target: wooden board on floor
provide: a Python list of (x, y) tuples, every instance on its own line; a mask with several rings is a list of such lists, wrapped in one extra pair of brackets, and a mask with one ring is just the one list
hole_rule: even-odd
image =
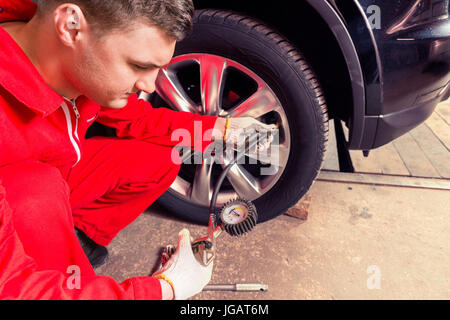
[(448, 150), (442, 143), (440, 140), (438, 140), (433, 132), (426, 124), (422, 124), (417, 128), (415, 130), (411, 131), (411, 135), (419, 146), (423, 153), (427, 158), (433, 166), (436, 171), (438, 172), (440, 177), (445, 178), (450, 178), (450, 154)]
[(376, 149), (371, 150), (370, 154), (368, 158), (364, 157), (361, 151), (354, 150), (350, 151), (351, 156), (356, 172), (386, 174), (411, 175), (392, 143), (391, 143)]
[(394, 141), (393, 143), (399, 154), (412, 176), (417, 177), (433, 177), (437, 178), (441, 176), (440, 175), (426, 156), (422, 151), (417, 143), (412, 136), (411, 133), (407, 133)]
[(334, 125), (334, 121), (332, 120), (333, 121), (329, 121), (329, 136), (327, 152), (325, 158), (322, 168), (327, 170), (338, 171), (339, 171), (339, 165), (337, 149), (337, 148)]
[[(371, 151), (368, 158), (364, 157), (361, 150), (350, 150), (350, 153), (356, 173), (370, 173), (394, 175), (440, 178), (450, 179), (450, 99), (442, 102), (437, 106), (435, 111), (426, 121), (426, 122), (390, 143)], [(334, 121), (329, 121), (329, 139), (327, 152), (322, 169), (332, 171), (339, 171), (339, 163), (335, 136)]]
[(450, 120), (448, 116), (450, 106), (446, 103), (442, 104), (439, 104), (437, 109), (426, 121), (427, 126), (432, 130), (435, 135), (448, 150), (450, 150)]
[(446, 122), (449, 127), (450, 125), (450, 99), (447, 100), (437, 105), (435, 112)]

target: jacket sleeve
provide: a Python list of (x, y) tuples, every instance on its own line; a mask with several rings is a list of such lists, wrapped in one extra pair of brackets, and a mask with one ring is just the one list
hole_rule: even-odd
[(97, 121), (107, 126), (115, 128), (118, 136), (122, 138), (135, 138), (161, 145), (191, 147), (191, 149), (203, 152), (212, 141), (212, 131), (218, 118), (214, 116), (194, 114), (195, 113), (173, 111), (167, 108), (153, 108), (149, 102), (138, 98), (135, 93), (129, 98), (127, 106), (121, 109), (101, 108)]
[(93, 299), (114, 300), (161, 299), (161, 287), (159, 281), (151, 277), (141, 277), (131, 278), (119, 284), (110, 277), (93, 276), (86, 279), (82, 277), (79, 278), (79, 286), (75, 285), (74, 274), (66, 274), (60, 271), (39, 269), (34, 260), (26, 254), (19, 238), (14, 228), (12, 218), (12, 211), (5, 198), (5, 190), (0, 182), (0, 299), (17, 300), (35, 300), (40, 299), (51, 300), (76, 299), (89, 300)]
[(0, 8), (2, 8), (0, 16), (0, 22), (20, 20), (27, 21), (33, 17), (36, 12), (37, 6), (34, 0), (0, 0)]

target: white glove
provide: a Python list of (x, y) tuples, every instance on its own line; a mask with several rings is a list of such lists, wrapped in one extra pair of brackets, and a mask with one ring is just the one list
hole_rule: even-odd
[[(230, 120), (228, 129), (226, 131), (225, 143), (236, 147), (239, 141), (243, 142), (242, 140), (250, 134), (255, 133), (253, 132), (267, 133), (277, 128), (277, 126), (273, 124), (268, 125), (257, 120), (251, 117), (239, 117), (235, 118), (231, 118)], [(268, 147), (273, 139), (273, 134), (267, 134), (268, 141), (256, 147), (259, 149), (263, 149)]]
[(186, 229), (182, 229), (178, 235), (178, 242), (176, 251), (162, 267), (162, 268), (153, 274), (153, 276), (170, 282), (174, 290), (174, 299), (179, 300), (184, 300), (201, 292), (206, 285), (210, 282), (212, 276), (213, 262), (212, 262), (206, 267), (200, 264), (196, 259), (192, 250), (190, 232)]

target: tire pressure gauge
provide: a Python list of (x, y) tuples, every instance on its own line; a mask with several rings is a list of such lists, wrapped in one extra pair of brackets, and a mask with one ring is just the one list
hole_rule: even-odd
[(219, 214), (219, 218), (223, 224), (225, 231), (229, 234), (233, 236), (239, 236), (244, 234), (252, 230), (256, 225), (258, 219), (257, 214), (256, 208), (253, 203), (244, 199), (238, 198), (229, 201), (224, 204)]

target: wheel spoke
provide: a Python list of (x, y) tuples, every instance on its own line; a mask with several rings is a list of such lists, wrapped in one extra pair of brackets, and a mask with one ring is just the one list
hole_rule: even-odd
[(280, 144), (278, 147), (278, 151), (277, 149), (279, 159), (278, 160), (278, 165), (280, 168), (284, 168), (288, 161), (290, 150), (290, 148), (285, 144)]
[(280, 106), (278, 106), (277, 99), (267, 85), (261, 85), (258, 89), (254, 94), (237, 106), (233, 108), (228, 112), (231, 117), (249, 117), (258, 118), (272, 111), (276, 111)]
[(174, 73), (169, 70), (161, 69), (158, 75), (156, 82), (156, 90), (159, 95), (172, 107), (179, 111), (193, 112), (197, 113), (198, 111), (195, 106), (195, 104), (188, 96), (179, 81), (177, 77)]
[(226, 59), (217, 56), (207, 55), (203, 55), (199, 58), (200, 68), (201, 94), (203, 113), (209, 115), (219, 115), (221, 108), (221, 99), (223, 90), (224, 78), (224, 73), (226, 66)]
[(204, 160), (201, 165), (198, 165), (196, 170), (194, 179), (192, 184), (191, 193), (190, 197), (193, 201), (198, 203), (202, 203), (206, 205), (208, 204), (210, 200), (212, 195), (211, 178), (212, 169), (213, 165), (211, 161), (209, 162)]
[(243, 166), (238, 164), (234, 164), (230, 169), (227, 175), (227, 179), (231, 184), (236, 193), (241, 197), (248, 199), (255, 199), (261, 196), (261, 190), (258, 182), (253, 175), (250, 174)]

